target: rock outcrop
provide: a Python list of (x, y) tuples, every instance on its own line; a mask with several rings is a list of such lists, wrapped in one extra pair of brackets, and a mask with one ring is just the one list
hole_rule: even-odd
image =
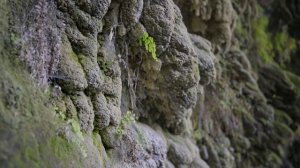
[[(31, 0), (26, 1), (10, 0), (0, 2), (0, 12), (3, 17), (0, 21), (0, 51), (2, 63), (0, 67), (0, 145), (0, 167), (51, 167), (164, 168), (184, 168), (287, 167), (299, 167), (300, 121), (300, 81), (299, 58), (298, 5), (296, 1), (278, 1), (196, 0)], [(283, 16), (289, 16), (288, 22)]]

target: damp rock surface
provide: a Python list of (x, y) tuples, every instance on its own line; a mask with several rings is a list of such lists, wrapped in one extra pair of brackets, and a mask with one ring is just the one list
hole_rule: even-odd
[(294, 168), (299, 167), (300, 135), (300, 102), (299, 15), (299, 3), (295, 0), (272, 1), (202, 0), (30, 0), (9, 0), (0, 2), (0, 58), (0, 167), (74, 167), (117, 168), (247, 168), (258, 167), (267, 168), (281, 167)]

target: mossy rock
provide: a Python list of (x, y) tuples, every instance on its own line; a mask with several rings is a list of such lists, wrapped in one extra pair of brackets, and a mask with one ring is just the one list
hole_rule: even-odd
[(283, 140), (289, 138), (293, 137), (294, 136), (294, 132), (285, 124), (277, 121), (274, 121), (273, 124), (278, 133), (279, 136), (280, 134)]
[[(58, 167), (73, 167), (70, 165), (80, 165), (80, 151), (78, 151), (78, 146), (56, 135), (55, 130), (62, 126), (62, 123), (56, 115), (53, 107), (47, 103), (49, 99), (42, 91), (34, 87), (35, 85), (29, 80), (30, 76), (20, 69), (16, 68), (11, 70), (12, 64), (18, 64), (20, 63), (8, 61), (4, 56), (2, 58), (0, 68), (1, 75), (0, 80), (0, 85), (1, 89), (0, 94), (0, 129), (0, 149), (1, 153), (0, 158), (1, 165), (5, 167)], [(75, 161), (72, 159), (77, 158)]]
[[(38, 88), (36, 84), (31, 80), (31, 76), (27, 72), (25, 66), (19, 61), (16, 55), (17, 50), (13, 40), (10, 35), (9, 23), (17, 22), (16, 17), (26, 10), (32, 5), (34, 1), (0, 1), (0, 12), (1, 16), (0, 23), (0, 62), (0, 115), (0, 167), (72, 167), (81, 165), (81, 160), (80, 153), (77, 146), (58, 136), (56, 130), (64, 125), (62, 120), (56, 117), (54, 108), (49, 101), (49, 95), (46, 88)], [(16, 32), (13, 39), (19, 39), (18, 35)], [(10, 7), (14, 7), (13, 11)]]
[(292, 86), (293, 84), (294, 89), (300, 97), (300, 77), (293, 73), (288, 71), (285, 71), (285, 75), (288, 80), (288, 83), (289, 81)]
[(292, 124), (293, 121), (291, 117), (286, 113), (280, 110), (276, 110), (275, 113), (275, 120), (281, 123), (287, 124), (288, 125)]

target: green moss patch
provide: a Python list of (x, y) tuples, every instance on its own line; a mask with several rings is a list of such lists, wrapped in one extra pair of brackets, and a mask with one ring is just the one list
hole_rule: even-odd
[(263, 15), (257, 19), (252, 21), (253, 34), (254, 38), (258, 53), (261, 58), (265, 63), (269, 63), (273, 61), (274, 56), (273, 49), (273, 45), (271, 41), (271, 37), (269, 33), (267, 31), (267, 27), (269, 23), (269, 21), (267, 17)]
[(59, 117), (55, 117), (56, 113), (60, 113), (60, 109), (52, 106), (49, 100), (49, 95), (42, 89), (37, 87), (25, 69), (23, 64), (16, 59), (8, 50), (0, 53), (1, 54), (0, 58), (1, 62), (0, 67), (0, 135), (0, 158), (1, 166), (8, 167), (31, 167), (35, 168), (50, 167), (73, 167), (81, 164), (81, 155), (80, 147), (73, 142), (69, 142), (65, 139), (57, 135), (56, 131), (65, 124), (62, 121)]

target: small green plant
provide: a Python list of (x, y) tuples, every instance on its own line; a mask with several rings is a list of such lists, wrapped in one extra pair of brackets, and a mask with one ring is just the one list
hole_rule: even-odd
[(203, 137), (203, 133), (201, 129), (198, 129), (194, 130), (194, 131), (192, 135), (193, 139), (195, 139), (197, 141), (201, 140)]
[[(287, 32), (283, 31), (278, 33), (273, 37), (274, 48), (277, 52), (282, 58), (283, 63), (286, 62), (288, 62), (288, 64), (291, 60), (291, 53), (295, 52), (297, 48), (297, 44), (296, 40), (289, 36)], [(283, 66), (284, 66), (284, 64), (280, 65)]]
[(142, 46), (144, 45), (146, 50), (151, 54), (152, 58), (156, 61), (158, 61), (158, 59), (156, 53), (156, 45), (154, 40), (153, 37), (149, 36), (150, 35), (146, 32), (145, 32), (142, 37), (141, 37), (139, 41), (141, 47)]
[(131, 124), (135, 123), (135, 114), (130, 111), (127, 111), (127, 112), (121, 120), (120, 124), (117, 128), (116, 133), (119, 137), (123, 136), (125, 132), (125, 129)]
[(109, 72), (109, 70), (112, 66), (113, 65), (113, 61), (106, 61), (108, 62), (104, 62), (101, 66), (101, 70), (102, 68), (104, 72), (105, 73)]
[(273, 46), (272, 42), (270, 38), (270, 34), (267, 31), (267, 26), (269, 25), (269, 21), (267, 17), (265, 16), (261, 16), (261, 17), (256, 20), (255, 20), (252, 22), (254, 37), (256, 44), (258, 52), (258, 53), (262, 59), (265, 63), (269, 63), (273, 61), (274, 54), (273, 51)]
[(84, 137), (82, 131), (81, 133), (80, 123), (74, 119), (70, 119), (66, 122), (72, 126), (72, 131), (76, 134), (77, 138), (74, 138), (72, 141), (79, 146), (82, 154), (85, 159), (87, 157), (87, 153), (84, 145), (82, 142), (84, 141)]
[(10, 36), (10, 38), (13, 44), (15, 44), (15, 45), (20, 43), (21, 39), (14, 33), (11, 33)]
[(55, 105), (54, 110), (60, 119), (65, 120), (66, 118), (65, 114), (61, 111), (59, 107), (56, 106)]
[(281, 33), (277, 33), (274, 38), (274, 41), (275, 45), (274, 43), (275, 48), (279, 53), (283, 53), (285, 49), (286, 50), (293, 50), (297, 49), (297, 47), (296, 40), (290, 37), (289, 37), (288, 33), (284, 32), (279, 32)]
[(81, 141), (85, 140), (84, 139), (83, 134), (82, 134), (79, 122), (77, 122), (77, 121), (73, 119), (69, 119), (68, 122), (72, 127), (73, 132), (78, 136)]

